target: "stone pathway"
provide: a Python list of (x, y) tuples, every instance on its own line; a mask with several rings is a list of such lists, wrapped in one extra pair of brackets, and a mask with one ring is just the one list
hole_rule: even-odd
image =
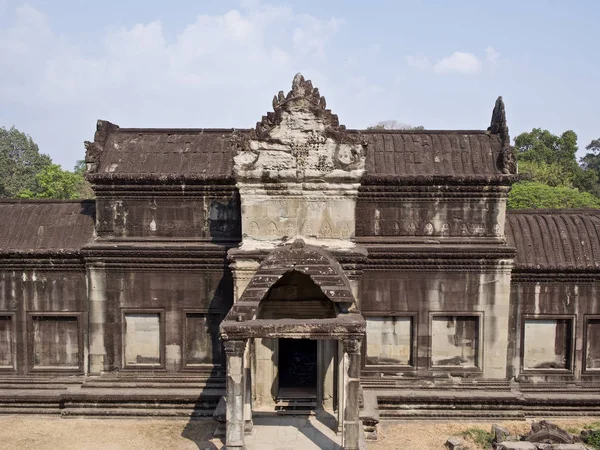
[(333, 430), (313, 416), (283, 416), (279, 417), (254, 417), (254, 427), (252, 435), (245, 437), (248, 450), (268, 449), (273, 450), (309, 450), (313, 449), (334, 450), (340, 449), (341, 443), (341, 433), (338, 437)]

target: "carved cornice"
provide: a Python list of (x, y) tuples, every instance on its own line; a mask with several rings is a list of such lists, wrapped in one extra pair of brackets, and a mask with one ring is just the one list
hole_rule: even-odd
[(82, 254), (85, 259), (86, 265), (108, 270), (124, 269), (131, 270), (162, 270), (166, 271), (175, 270), (215, 270), (219, 271), (228, 270), (226, 257), (229, 246), (183, 244), (179, 245), (154, 243), (154, 246), (148, 246), (148, 243), (136, 245), (130, 242), (119, 244), (113, 242), (109, 243), (96, 243), (82, 249)]
[(575, 283), (596, 283), (600, 281), (600, 272), (593, 273), (577, 272), (525, 272), (519, 269), (515, 268), (512, 273), (511, 280), (511, 284), (532, 283), (545, 283), (563, 285), (568, 282)]
[(363, 185), (411, 185), (415, 186), (422, 185), (444, 185), (448, 186), (469, 185), (494, 186), (508, 186), (519, 180), (519, 176), (515, 174), (495, 175), (475, 175), (467, 176), (445, 175), (380, 175), (366, 174), (363, 179)]
[(470, 199), (477, 201), (484, 199), (492, 199), (494, 200), (507, 198), (510, 187), (505, 185), (494, 186), (476, 185), (434, 185), (426, 186), (404, 185), (372, 185), (362, 184), (359, 190), (358, 199), (379, 199), (393, 201), (412, 199), (417, 199), (420, 201), (437, 201), (440, 199), (457, 199), (461, 200)]
[(445, 248), (424, 246), (420, 248), (414, 246), (393, 248), (394, 247), (368, 247), (369, 257), (363, 268), (366, 271), (428, 272), (435, 271), (458, 272), (490, 272), (511, 273), (514, 262), (515, 249), (508, 247), (492, 247), (488, 248), (484, 246), (472, 247), (451, 247)]
[[(356, 242), (364, 245), (367, 249), (387, 244), (392, 245), (421, 245), (426, 246), (439, 245), (443, 247), (448, 247), (457, 245), (500, 246), (504, 247), (507, 241), (506, 236), (491, 237), (463, 236), (436, 236), (438, 235), (424, 236), (388, 235), (372, 236), (361, 235), (356, 237)], [(430, 253), (437, 255), (440, 250), (435, 250)]]
[(181, 183), (179, 184), (134, 185), (118, 184), (96, 185), (93, 187), (97, 199), (122, 199), (130, 197), (142, 199), (160, 197), (178, 199), (183, 199), (204, 197), (208, 195), (215, 198), (229, 198), (233, 195), (238, 195), (238, 191), (234, 184), (195, 184)]
[(86, 173), (85, 177), (90, 183), (97, 184), (110, 184), (114, 185), (118, 184), (139, 185), (151, 186), (155, 184), (162, 188), (166, 184), (189, 185), (193, 184), (222, 185), (232, 185), (235, 181), (233, 175), (227, 176), (220, 174), (162, 174), (158, 173), (154, 174), (124, 173)]
[(28, 253), (22, 252), (9, 255), (0, 255), (0, 270), (10, 271), (17, 270), (33, 270), (56, 271), (85, 271), (85, 263), (83, 258), (79, 252), (70, 252), (69, 254), (49, 253), (39, 254), (41, 253)]

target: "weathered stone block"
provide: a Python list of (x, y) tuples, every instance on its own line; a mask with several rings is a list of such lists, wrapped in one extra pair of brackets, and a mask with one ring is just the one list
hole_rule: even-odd
[(455, 437), (451, 437), (446, 441), (445, 446), (450, 450), (464, 450), (465, 448), (464, 442), (460, 439)]
[(506, 441), (500, 443), (496, 448), (496, 450), (537, 450), (536, 444), (529, 442), (524, 441), (516, 442)]

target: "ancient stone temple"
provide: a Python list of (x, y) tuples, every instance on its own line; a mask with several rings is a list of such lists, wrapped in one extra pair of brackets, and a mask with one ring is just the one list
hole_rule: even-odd
[(358, 449), (364, 437), (375, 438), (378, 420), (389, 418), (492, 417), (497, 418), (598, 413), (600, 403), (600, 212), (593, 210), (506, 211), (507, 195), (518, 174), (501, 97), (496, 103), (489, 128), (483, 131), (393, 130), (347, 130), (311, 83), (298, 74), (289, 93), (274, 96), (273, 109), (252, 129), (130, 129), (99, 120), (94, 142), (86, 142), (87, 179), (92, 183), (96, 200), (78, 202), (0, 201), (0, 412), (54, 412), (66, 415), (212, 415), (226, 422), (226, 448), (240, 450), (257, 414), (295, 414), (312, 412), (332, 418), (346, 449)]

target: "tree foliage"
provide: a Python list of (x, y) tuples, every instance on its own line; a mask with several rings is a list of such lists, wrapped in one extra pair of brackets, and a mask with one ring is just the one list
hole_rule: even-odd
[(21, 191), (17, 197), (24, 198), (51, 199), (69, 200), (82, 198), (82, 194), (84, 191), (86, 182), (81, 173), (76, 173), (64, 170), (59, 165), (51, 164), (43, 169), (36, 175), (34, 184), (32, 188)]
[(7, 130), (6, 128), (0, 126), (0, 197), (16, 197), (19, 192), (32, 187), (35, 181), (36, 174), (51, 164), (51, 158), (47, 155), (40, 153), (38, 147), (31, 137), (13, 127)]
[(582, 192), (577, 189), (563, 186), (553, 187), (541, 182), (529, 181), (523, 181), (514, 184), (509, 196), (507, 205), (508, 209), (556, 208), (600, 208), (600, 199), (597, 197), (587, 192)]
[(597, 176), (600, 180), (600, 138), (593, 140), (586, 147), (587, 152), (585, 156), (580, 159), (581, 166), (587, 170), (593, 171)]
[(88, 198), (92, 196), (92, 189), (82, 176), (85, 171), (85, 163), (78, 161), (73, 172), (63, 170), (59, 165), (53, 164), (51, 159), (48, 155), (40, 153), (38, 147), (31, 137), (13, 127), (9, 129), (0, 127), (0, 197), (13, 198), (37, 198), (70, 199)]
[(384, 121), (380, 121), (376, 124), (372, 126), (367, 127), (367, 130), (424, 130), (424, 126), (414, 126), (402, 123), (396, 120), (386, 120)]
[(571, 129), (558, 136), (540, 128), (534, 128), (531, 132), (521, 133), (515, 140), (515, 150), (519, 165), (519, 173), (527, 180), (515, 184), (509, 196), (508, 207), (512, 209), (527, 208), (558, 208), (581, 207), (600, 207), (598, 196), (600, 195), (600, 171), (593, 170), (597, 161), (600, 169), (600, 162), (590, 157), (587, 164), (578, 165), (576, 155), (578, 150), (577, 141), (577, 136)]

